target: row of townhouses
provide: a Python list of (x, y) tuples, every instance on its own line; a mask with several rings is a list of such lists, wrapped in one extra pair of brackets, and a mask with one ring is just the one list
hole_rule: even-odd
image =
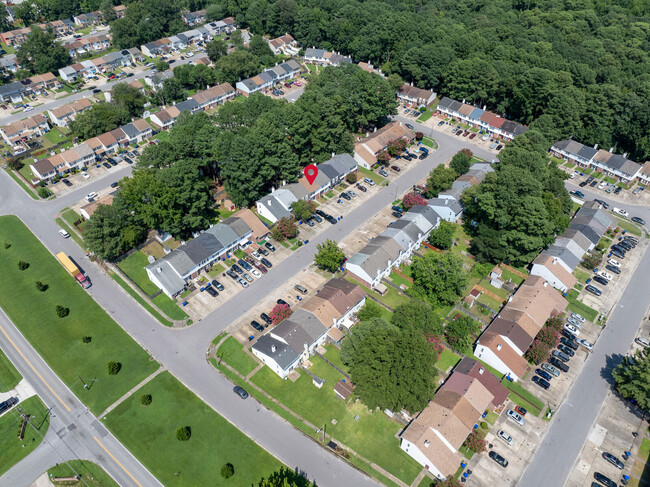
[(143, 60), (142, 55), (139, 49), (135, 47), (106, 54), (100, 57), (89, 60), (84, 60), (65, 67), (58, 70), (60, 78), (67, 82), (73, 82), (79, 79), (88, 79), (93, 77), (100, 73), (105, 73), (119, 67), (133, 65), (135, 62)]
[(446, 115), (462, 121), (473, 127), (481, 129), (486, 131), (493, 136), (507, 140), (512, 140), (515, 136), (523, 134), (527, 130), (526, 126), (506, 119), (486, 110), (487, 107), (479, 108), (467, 103), (457, 101), (444, 96), (437, 106), (437, 113)]
[(285, 55), (294, 56), (298, 54), (300, 50), (300, 45), (290, 34), (286, 34), (277, 38), (269, 40), (267, 42), (272, 52), (276, 55)]
[(111, 37), (107, 35), (89, 35), (63, 44), (63, 47), (67, 50), (70, 57), (73, 58), (89, 53), (97, 52), (105, 50), (110, 46)]
[(70, 123), (76, 119), (77, 115), (91, 108), (92, 104), (89, 98), (84, 98), (61, 106), (57, 108), (50, 109), (47, 113), (51, 123), (59, 127), (68, 127)]
[(237, 91), (245, 96), (249, 96), (255, 93), (266, 91), (276, 85), (298, 77), (301, 69), (299, 64), (294, 60), (289, 60), (270, 68), (257, 75), (236, 83), (236, 87)]
[(305, 360), (310, 356), (317, 347), (328, 341), (339, 343), (344, 336), (342, 329), (348, 330), (354, 325), (356, 312), (365, 304), (366, 294), (362, 287), (342, 278), (336, 278), (329, 281), (313, 297), (308, 300), (288, 318), (279, 323), (259, 338), (251, 348), (252, 353), (279, 376), (284, 379)]
[(343, 64), (350, 64), (353, 62), (351, 58), (340, 54), (341, 53), (327, 51), (323, 49), (317, 49), (313, 47), (306, 49), (303, 59), (305, 63), (321, 65), (322, 66), (339, 66)]
[(626, 183), (631, 183), (637, 181), (641, 184), (650, 185), (650, 161), (646, 161), (644, 165), (638, 163), (627, 159), (627, 154), (620, 155), (613, 153), (613, 147), (608, 151), (602, 149), (598, 149), (598, 145), (590, 147), (570, 139), (556, 142), (551, 149), (551, 154), (558, 157), (571, 161), (582, 168), (590, 168)]
[(304, 176), (300, 177), (298, 182), (284, 185), (257, 201), (256, 206), (258, 214), (274, 223), (283, 218), (289, 218), (291, 214), (291, 205), (299, 200), (314, 200), (344, 180), (347, 175), (357, 170), (357, 162), (348, 154), (333, 155), (331, 159), (318, 165), (318, 174), (311, 185)]
[(361, 139), (355, 143), (354, 150), (354, 158), (360, 166), (369, 169), (378, 163), (377, 156), (381, 153), (385, 151), (390, 143), (399, 140), (403, 140), (410, 144), (415, 140), (415, 132), (411, 130), (400, 121), (393, 121), (381, 128), (377, 129), (372, 133), (367, 134), (365, 138)]
[(44, 73), (46, 74), (36, 75), (19, 81), (15, 81), (5, 85), (0, 86), (0, 100), (4, 103), (9, 102), (16, 103), (20, 103), (24, 96), (35, 94), (46, 94), (46, 90), (59, 89), (63, 86), (57, 77), (51, 73)]
[(199, 45), (210, 40), (219, 35), (228, 34), (235, 30), (236, 26), (234, 18), (230, 17), (214, 22), (212, 22), (196, 28), (168, 37), (164, 38), (142, 45), (141, 50), (145, 56), (153, 57), (184, 49), (192, 45)]
[(197, 277), (201, 271), (207, 269), (226, 256), (240, 248), (244, 249), (249, 247), (252, 242), (259, 241), (268, 235), (269, 231), (250, 209), (242, 209), (223, 221), (201, 232), (191, 240), (183, 244), (159, 259), (145, 267), (149, 279), (165, 293), (172, 298), (183, 291), (191, 280)]
[[(84, 13), (73, 17), (74, 23), (81, 28), (84, 28), (89, 26), (103, 24), (104, 20), (103, 14), (99, 11), (94, 11), (92, 12)], [(118, 5), (113, 7), (117, 18), (123, 18), (126, 12), (126, 6), (122, 5)]]
[(20, 143), (21, 139), (29, 139), (41, 136), (48, 132), (50, 128), (48, 121), (42, 114), (36, 114), (26, 119), (20, 120), (7, 125), (0, 128), (0, 134), (7, 144), (14, 146), (16, 144)]

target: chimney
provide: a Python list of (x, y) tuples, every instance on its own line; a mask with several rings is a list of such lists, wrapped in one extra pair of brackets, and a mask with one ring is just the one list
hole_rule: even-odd
[(271, 347), (271, 352), (274, 353), (276, 352), (276, 347), (277, 346), (273, 345)]
[(548, 285), (548, 283), (546, 280), (543, 285), (545, 287), (549, 286)]
[(627, 152), (622, 155), (624, 156), (622, 157), (627, 158), (628, 154)]
[(481, 367), (478, 372), (479, 372), (479, 373), (481, 376), (484, 372), (486, 370), (482, 367)]
[(158, 266), (157, 268), (156, 266), (156, 271), (159, 273), (163, 272), (162, 271), (160, 266)]
[(335, 155), (335, 152), (332, 152), (332, 157), (336, 156)]
[(485, 104), (483, 107), (484, 112), (485, 111), (487, 107)]
[(498, 344), (497, 346), (497, 350), (501, 350), (502, 346), (502, 344)]
[(594, 144), (593, 148), (596, 149), (598, 149), (598, 144), (596, 144), (598, 143)]
[(464, 105), (466, 103), (466, 99), (463, 99), (462, 102)]
[(612, 153), (613, 153), (613, 149), (615, 148), (611, 147), (610, 146), (609, 152)]
[(267, 199), (267, 203), (269, 207), (272, 205), (272, 202), (270, 198), (268, 201)]
[(429, 440), (425, 440), (424, 445), (425, 447), (429, 447), (430, 443), (430, 441)]

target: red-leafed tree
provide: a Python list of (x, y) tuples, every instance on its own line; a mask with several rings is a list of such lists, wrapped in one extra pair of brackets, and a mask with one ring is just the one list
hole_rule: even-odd
[[(462, 487), (462, 483), (454, 477), (452, 475), (442, 482), (435, 484), (435, 487)], [(433, 482), (431, 485), (434, 486)]]
[(389, 153), (385, 151), (381, 151), (383, 152), (378, 153), (377, 158), (378, 163), (383, 164), (387, 163), (390, 159), (391, 157)]
[(436, 363), (439, 359), (440, 355), (444, 350), (444, 346), (441, 341), (439, 336), (432, 333), (425, 333), (425, 337), (428, 343), (430, 344), (436, 355)]
[(538, 340), (550, 348), (554, 348), (559, 344), (560, 340), (560, 333), (558, 330), (548, 327), (549, 326), (544, 326), (537, 335), (536, 340)]
[(424, 136), (423, 132), (416, 132), (415, 135), (416, 140), (418, 141), (422, 140)]
[(465, 440), (464, 445), (469, 449), (475, 452), (480, 454), (486, 450), (486, 441), (475, 428)]
[(278, 324), (285, 319), (291, 316), (292, 311), (288, 304), (276, 304), (270, 313), (270, 317), (274, 326)]
[(465, 154), (471, 159), (473, 157), (473, 153), (469, 148), (465, 148), (460, 151), (461, 152)]
[(535, 364), (545, 360), (548, 356), (549, 351), (549, 347), (540, 341), (536, 339), (531, 345), (525, 354), (525, 358), (531, 363)]
[(272, 237), (276, 240), (283, 241), (290, 238), (295, 238), (298, 233), (298, 229), (295, 220), (292, 218), (288, 218), (284, 217), (277, 221), (276, 225), (272, 228), (271, 233)]
[(427, 206), (427, 199), (418, 194), (409, 193), (403, 197), (402, 203), (405, 209), (408, 210), (416, 205), (422, 205)]

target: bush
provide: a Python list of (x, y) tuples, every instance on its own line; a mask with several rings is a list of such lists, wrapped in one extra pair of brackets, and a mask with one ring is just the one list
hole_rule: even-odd
[(29, 266), (29, 263), (28, 263), (24, 261), (20, 260), (19, 262), (18, 260), (18, 268), (22, 271), (26, 270)]
[(152, 400), (152, 396), (149, 394), (143, 394), (140, 399), (140, 403), (145, 406), (147, 406), (151, 404)]
[(43, 292), (47, 290), (49, 286), (46, 284), (44, 284), (40, 281), (36, 281), (35, 283), (36, 289), (42, 292)]
[(406, 210), (410, 210), (413, 206), (417, 205), (421, 205), (425, 206), (428, 204), (426, 199), (421, 196), (422, 195), (411, 193), (407, 193), (402, 200), (402, 204)]
[(6, 162), (8, 166), (12, 169), (16, 171), (19, 171), (24, 165), (21, 160), (19, 160), (15, 158), (8, 158)]
[(488, 425), (487, 422), (483, 421), (480, 423), (480, 427), (485, 430), (488, 429)]
[(121, 369), (121, 363), (112, 361), (108, 362), (108, 374), (111, 375), (117, 375)]
[(82, 342), (86, 344), (91, 343), (92, 339), (93, 338), (89, 336), (86, 336), (82, 337)]
[(293, 312), (288, 304), (276, 304), (270, 313), (270, 317), (273, 325), (276, 325), (285, 319), (291, 316), (292, 312)]
[(358, 176), (356, 172), (351, 172), (353, 173), (349, 173), (346, 177), (346, 181), (351, 184), (353, 184), (357, 182), (358, 178)]
[(486, 450), (486, 442), (482, 436), (478, 432), (475, 428), (467, 438), (464, 443), (467, 448), (479, 454)]
[(191, 435), (191, 428), (188, 426), (184, 426), (179, 428), (178, 428), (176, 432), (176, 436), (177, 440), (182, 441), (187, 441), (190, 439)]
[(56, 312), (57, 316), (61, 318), (65, 317), (69, 315), (69, 308), (66, 308), (60, 305), (57, 305), (56, 308)]
[(221, 475), (224, 479), (228, 479), (234, 475), (234, 467), (231, 463), (227, 463), (222, 466), (221, 471)]
[(275, 225), (271, 230), (271, 236), (275, 239), (279, 241), (283, 241), (287, 239), (294, 238), (298, 235), (298, 229), (295, 220), (292, 218), (288, 218), (284, 217), (277, 221)]
[(52, 192), (48, 189), (43, 187), (39, 187), (41, 188), (38, 188), (37, 193), (40, 198), (45, 199), (52, 195)]
[(419, 141), (423, 139), (424, 135), (422, 132), (416, 132), (415, 135), (416, 140)]
[(11, 247), (11, 243), (5, 241), (3, 244), (3, 245), (5, 249), (9, 249)]

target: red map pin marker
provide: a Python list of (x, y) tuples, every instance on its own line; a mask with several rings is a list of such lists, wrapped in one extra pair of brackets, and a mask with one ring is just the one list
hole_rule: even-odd
[(316, 178), (318, 173), (318, 169), (316, 165), (311, 164), (311, 165), (306, 166), (304, 169), (304, 174), (310, 185), (314, 182)]

